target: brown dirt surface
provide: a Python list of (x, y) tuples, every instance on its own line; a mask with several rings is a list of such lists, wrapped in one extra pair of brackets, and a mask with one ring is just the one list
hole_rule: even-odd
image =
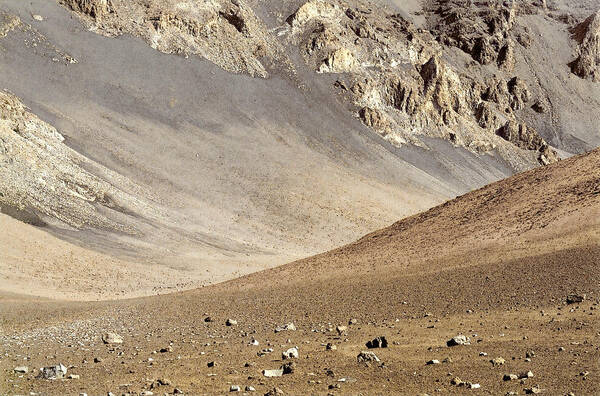
[[(354, 243), (334, 251), (216, 285), (181, 293), (127, 300), (96, 302), (68, 302), (5, 294), (0, 301), (1, 327), (0, 393), (87, 394), (137, 394), (150, 390), (155, 394), (173, 393), (176, 388), (188, 394), (224, 394), (234, 385), (255, 387), (258, 395), (277, 387), (287, 394), (504, 394), (534, 388), (548, 395), (591, 395), (600, 393), (598, 300), (600, 244), (600, 150), (518, 175), (486, 187), (368, 235)], [(296, 345), (300, 352), (293, 373), (273, 378), (263, 377), (262, 370), (280, 368), (282, 352)], [(382, 362), (357, 363), (357, 356), (369, 340), (384, 335), (390, 343), (387, 349), (372, 349)], [(35, 379), (40, 367), (61, 363), (80, 379), (49, 380)], [(105, 345), (100, 338), (107, 330), (124, 336), (123, 344)], [(470, 345), (448, 347), (445, 342), (459, 333), (470, 338)], [(504, 382), (503, 375), (531, 371), (534, 377)], [(481, 385), (476, 389), (451, 384), (454, 377)], [(570, 294), (587, 295), (583, 302), (566, 305), (566, 296)], [(275, 327), (293, 321), (298, 330), (274, 333)], [(29, 374), (13, 373), (14, 367), (29, 366)], [(495, 367), (489, 360), (502, 357), (505, 363)], [(347, 325), (351, 318), (357, 321), (336, 332), (336, 325)], [(224, 325), (227, 318), (238, 320), (235, 326)], [(337, 346), (337, 350), (326, 350), (327, 342)], [(260, 357), (262, 349), (274, 349)], [(435, 358), (440, 364), (425, 364)], [(254, 338), (260, 345), (249, 345)]]

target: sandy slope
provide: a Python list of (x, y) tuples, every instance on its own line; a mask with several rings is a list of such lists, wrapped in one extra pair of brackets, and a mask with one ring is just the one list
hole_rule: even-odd
[[(0, 211), (19, 219), (32, 220), (65, 242), (124, 261), (144, 264), (126, 271), (142, 273), (151, 265), (154, 285), (112, 279), (114, 271), (85, 265), (76, 287), (59, 292), (62, 276), (30, 284), (29, 291), (39, 295), (55, 294), (81, 299), (144, 295), (155, 291), (188, 288), (230, 278), (319, 253), (353, 241), (371, 231), (537, 163), (534, 156), (512, 146), (516, 158), (530, 158), (516, 168), (498, 151), (479, 152), (442, 138), (428, 126), (438, 118), (393, 113), (400, 117), (417, 117), (427, 133), (418, 139), (425, 148), (407, 144), (397, 148), (359, 121), (359, 111), (335, 81), (344, 82), (351, 90), (352, 73), (317, 73), (302, 58), (302, 40), (291, 33), (276, 35), (290, 28), (285, 20), (304, 2), (293, 0), (281, 2), (251, 1), (243, 6), (243, 13), (254, 13), (261, 23), (246, 15), (250, 33), (243, 36), (215, 12), (230, 2), (219, 0), (206, 10), (220, 29), (212, 42), (196, 35), (198, 47), (189, 57), (173, 55), (183, 42), (166, 40), (178, 32), (167, 30), (157, 50), (152, 47), (152, 19), (141, 2), (119, 1), (119, 12), (104, 31), (88, 17), (81, 18), (58, 3), (77, 5), (78, 1), (6, 0), (0, 6), (0, 88), (9, 90), (30, 109), (27, 118), (65, 138), (51, 147), (63, 156), (49, 155), (41, 144), (31, 160), (31, 151), (24, 149), (33, 139), (17, 139), (8, 124), (1, 131), (22, 146), (1, 157), (0, 175), (10, 191), (11, 199), (0, 197)], [(572, 75), (567, 66), (575, 49), (568, 27), (593, 12), (593, 2), (581, 0), (575, 6), (558, 1), (555, 8), (517, 15), (511, 37), (527, 28), (532, 43), (515, 48), (515, 70), (501, 71), (492, 65), (472, 67), (472, 57), (453, 47), (439, 48), (447, 66), (479, 81), (481, 90), (493, 74), (505, 82), (515, 75), (527, 83), (530, 98), (514, 118), (530, 124), (565, 157), (598, 146), (597, 120), (599, 85)], [(211, 51), (224, 47), (237, 50), (244, 60), (259, 56), (245, 46), (246, 41), (271, 41), (267, 57), (278, 60), (272, 65), (260, 58), (268, 72), (267, 80), (224, 71), (232, 69)], [(388, 28), (393, 9), (418, 25), (432, 22), (435, 16), (421, 12), (426, 1), (387, 1), (390, 9), (369, 22)], [(11, 263), (5, 283), (39, 273), (32, 259), (22, 256), (18, 268)], [(404, 58), (412, 52), (407, 36), (386, 38), (392, 49), (397, 40)], [(502, 140), (491, 126), (479, 136), (488, 144)], [(62, 254), (55, 250), (47, 255), (57, 271), (61, 271)], [(152, 2), (154, 12), (175, 7), (175, 2)], [(458, 125), (443, 126), (446, 138), (465, 129)], [(278, 58), (282, 50), (296, 69), (294, 75)], [(346, 41), (355, 39), (348, 17), (344, 17)], [(467, 106), (461, 116), (471, 119), (480, 110)], [(546, 106), (541, 114), (530, 107), (539, 99)], [(418, 81), (422, 64), (410, 64)], [(569, 12), (572, 22), (563, 22), (556, 15)], [(29, 235), (28, 227), (14, 224), (20, 234)], [(361, 37), (366, 50), (377, 41)], [(425, 42), (424, 56), (438, 44)], [(122, 26), (133, 35), (118, 35)], [(451, 89), (469, 90), (462, 84)], [(395, 132), (411, 132), (411, 126)], [(477, 99), (482, 92), (470, 92)]]
[[(223, 394), (231, 384), (251, 385), (263, 393), (276, 385), (289, 394), (414, 394), (420, 392), (498, 394), (538, 387), (546, 394), (597, 394), (599, 381), (598, 286), (600, 279), (599, 169), (600, 150), (589, 154), (509, 178), (402, 221), (340, 249), (274, 269), (194, 291), (149, 298), (97, 303), (65, 303), (5, 295), (2, 302), (5, 357), (0, 364), (7, 377), (1, 385), (6, 392), (42, 391), (52, 394), (74, 393), (135, 392), (150, 388), (153, 380), (166, 377), (171, 384), (152, 388), (154, 392), (173, 392), (174, 386), (190, 394)], [(17, 364), (33, 367), (56, 362), (71, 365), (70, 372), (81, 375), (79, 380), (45, 381), (9, 373)], [(301, 352), (294, 373), (266, 380), (260, 370), (280, 367), (280, 352), (296, 344)], [(385, 364), (359, 365), (355, 359), (367, 340), (384, 334), (392, 344), (388, 349), (374, 350)], [(126, 337), (123, 346), (103, 346), (99, 336), (104, 331), (115, 331)], [(448, 348), (444, 341), (461, 332), (472, 338), (472, 345)], [(531, 370), (535, 377), (521, 381), (502, 381), (502, 375)], [(453, 377), (481, 384), (481, 388), (470, 390), (449, 383)], [(567, 293), (587, 294), (584, 303), (564, 306)], [(275, 326), (292, 320), (299, 330), (274, 334)], [(339, 336), (334, 325), (344, 325), (351, 317), (359, 321)], [(451, 358), (451, 362), (427, 367), (426, 360)], [(505, 364), (495, 368), (488, 360), (503, 356)], [(228, 317), (237, 319), (238, 326), (228, 327), (223, 324)], [(256, 352), (271, 346), (275, 352), (259, 357)], [(155, 354), (151, 352), (171, 345), (173, 351)], [(325, 351), (327, 342), (338, 345), (337, 351)], [(260, 346), (247, 345), (252, 338), (259, 340)], [(215, 369), (205, 366), (209, 361), (218, 361)], [(526, 351), (533, 351), (535, 356), (526, 360)], [(341, 378), (353, 378), (347, 382), (337, 382)], [(94, 356), (103, 360), (92, 364)], [(204, 322), (206, 315), (215, 321)]]

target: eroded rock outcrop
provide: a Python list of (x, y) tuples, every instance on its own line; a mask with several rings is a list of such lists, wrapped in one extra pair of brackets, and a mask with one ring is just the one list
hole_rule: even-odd
[(167, 1), (152, 0), (148, 1), (136, 0), (63, 0), (62, 3), (81, 16), (86, 23), (95, 30), (109, 36), (116, 36), (127, 33), (143, 38), (154, 48), (162, 52), (186, 55), (197, 55), (205, 58), (232, 73), (245, 73), (259, 77), (267, 77), (269, 64), (286, 64), (286, 59), (277, 41), (268, 31), (265, 25), (244, 1), (232, 0), (213, 0), (205, 2), (167, 0)]
[[(464, 1), (436, 2), (431, 31), (418, 28), (401, 16), (382, 8), (371, 7), (369, 2), (355, 2), (353, 7), (336, 1), (312, 0), (302, 5), (286, 19), (291, 28), (289, 42), (299, 47), (307, 65), (316, 72), (344, 74), (343, 82), (338, 83), (338, 87), (346, 87), (352, 104), (356, 106), (359, 119), (392, 143), (399, 145), (408, 143), (424, 145), (420, 136), (433, 136), (449, 140), (455, 144), (477, 152), (497, 151), (517, 168), (533, 156), (541, 163), (558, 159), (551, 155), (542, 161), (538, 151), (545, 142), (535, 146), (519, 144), (515, 139), (505, 139), (496, 132), (508, 122), (520, 123), (519, 112), (525, 109), (533, 98), (525, 80), (510, 74), (515, 68), (515, 40), (510, 34), (515, 18), (515, 8), (494, 3), (464, 8)], [(448, 45), (460, 48), (481, 65), (494, 65), (499, 72), (494, 75), (481, 71), (474, 73), (466, 67), (448, 63), (444, 53)]]
[(578, 56), (570, 65), (571, 71), (576, 75), (582, 78), (591, 80), (595, 82), (600, 81), (600, 11), (598, 11), (573, 29), (573, 38), (578, 42)]
[(91, 227), (130, 234), (134, 234), (138, 231), (111, 219), (97, 208), (102, 207), (116, 211), (122, 211), (124, 205), (130, 208), (136, 208), (144, 205), (106, 181), (86, 170), (92, 168), (98, 169), (110, 180), (123, 181), (123, 178), (78, 154), (63, 143), (64, 138), (57, 130), (29, 112), (16, 97), (8, 93), (0, 92), (0, 209), (21, 218), (32, 218), (39, 217), (43, 219), (58, 220), (65, 225), (76, 228)]
[(437, 17), (433, 19), (431, 30), (439, 42), (445, 45), (456, 47), (469, 54), (475, 60), (483, 65), (494, 63), (505, 64), (510, 56), (510, 43), (507, 32), (513, 27), (516, 11), (513, 3), (509, 6), (497, 1), (483, 2), (474, 3), (470, 1), (460, 0), (437, 0), (432, 3), (429, 12)]
[(111, 0), (62, 0), (62, 3), (69, 7), (73, 10), (84, 14), (94, 19), (99, 19), (109, 14), (114, 12), (114, 8)]

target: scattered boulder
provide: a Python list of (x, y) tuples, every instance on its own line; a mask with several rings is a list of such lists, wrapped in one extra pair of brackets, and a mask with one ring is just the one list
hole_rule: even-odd
[(586, 295), (585, 294), (581, 295), (575, 294), (571, 294), (567, 296), (566, 299), (567, 304), (571, 304), (580, 303), (584, 301), (586, 297)]
[(506, 374), (503, 376), (503, 380), (506, 381), (518, 380), (518, 376), (515, 374)]
[(29, 369), (27, 366), (17, 366), (19, 367), (16, 367), (12, 370), (16, 373), (28, 373)]
[(341, 335), (347, 332), (348, 328), (347, 326), (338, 325), (337, 327), (336, 325), (336, 330), (339, 335)]
[(63, 364), (59, 364), (55, 366), (51, 366), (40, 368), (40, 373), (38, 377), (40, 378), (52, 380), (65, 378), (67, 371), (67, 369)]
[(357, 360), (359, 363), (362, 362), (380, 362), (380, 359), (373, 352), (369, 351), (361, 351), (357, 356)]
[(249, 386), (249, 385), (245, 387), (245, 391), (248, 392), (255, 392), (256, 390), (253, 386)]
[(279, 377), (283, 375), (283, 369), (267, 369), (262, 372), (265, 377)]
[(276, 333), (284, 331), (296, 331), (297, 329), (293, 322), (292, 322), (279, 326), (274, 330), (275, 332)]
[(337, 350), (337, 346), (336, 345), (331, 343), (327, 343), (326, 348), (326, 350)]
[(431, 365), (440, 364), (440, 361), (436, 359), (433, 359), (426, 362), (427, 365)]
[(281, 396), (285, 395), (284, 391), (279, 388), (275, 387), (263, 395), (266, 396)]
[(296, 365), (294, 362), (287, 362), (289, 363), (285, 363), (281, 368), (283, 372), (283, 374), (291, 374), (295, 371)]
[(236, 385), (232, 385), (231, 384), (229, 392), (230, 391), (231, 392), (240, 392), (241, 390), (240, 386)]
[(531, 378), (535, 375), (530, 371), (525, 372), (521, 373), (520, 373), (518, 377), (520, 379), (524, 379)]
[(381, 336), (369, 341), (365, 344), (369, 349), (380, 348), (387, 348), (388, 346), (388, 342), (384, 336)]
[(446, 343), (448, 347), (462, 345), (470, 345), (470, 338), (469, 338), (464, 335), (458, 335), (448, 340), (447, 343)]
[(524, 389), (525, 393), (526, 394), (538, 394), (542, 392), (542, 389), (536, 386), (533, 387)]
[(490, 361), (494, 367), (497, 367), (505, 364), (505, 359), (501, 358), (503, 357), (498, 357), (496, 358), (490, 360)]
[(32, 14), (32, 18), (37, 21), (41, 22), (44, 21), (44, 17), (38, 14), (34, 14), (33, 16)]
[(123, 337), (118, 334), (114, 333), (105, 333), (102, 337), (102, 341), (106, 344), (122, 344), (123, 342)]
[(297, 358), (299, 357), (299, 353), (297, 347), (292, 347), (294, 348), (290, 348), (282, 353), (282, 357), (284, 360), (287, 359)]
[(450, 381), (452, 385), (460, 386), (464, 384), (464, 380), (463, 382), (459, 377), (455, 377)]
[(482, 386), (479, 384), (461, 380), (459, 377), (455, 377), (451, 380), (451, 384), (454, 385), (468, 388), (469, 389), (478, 389)]
[(227, 325), (225, 326), (233, 326), (237, 325), (237, 321), (233, 319), (227, 319), (225, 324)]

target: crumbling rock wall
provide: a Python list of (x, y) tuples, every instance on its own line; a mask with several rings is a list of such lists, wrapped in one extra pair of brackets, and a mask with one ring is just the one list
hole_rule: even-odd
[(89, 26), (109, 37), (127, 33), (143, 38), (154, 48), (162, 52), (185, 55), (196, 55), (201, 56), (232, 73), (244, 73), (263, 78), (268, 76), (268, 67), (272, 64), (286, 65), (287, 59), (277, 41), (268, 31), (263, 22), (256, 16), (251, 8), (243, 0), (209, 0), (205, 2), (168, 0), (62, 0), (63, 4), (79, 14)]
[(146, 205), (120, 190), (110, 183), (90, 173), (86, 169), (95, 168), (112, 181), (123, 181), (121, 177), (80, 155), (65, 145), (63, 136), (54, 128), (30, 113), (16, 97), (8, 93), (0, 92), (0, 209), (5, 212), (16, 213), (20, 212), (51, 219), (57, 219), (64, 225), (76, 228), (96, 228), (136, 235), (137, 230), (109, 218), (97, 208), (103, 207), (107, 210), (122, 211), (123, 207), (138, 208)]
[(61, 0), (63, 4), (67, 6), (73, 10), (84, 14), (94, 19), (99, 19), (109, 14), (114, 12), (112, 0)]
[(591, 80), (595, 82), (600, 81), (600, 10), (572, 29), (573, 37), (578, 42), (578, 57), (570, 64), (571, 70), (574, 74), (582, 78)]
[[(418, 28), (398, 14), (371, 5), (365, 1), (354, 2), (352, 6), (338, 1), (310, 0), (287, 18), (291, 32), (289, 42), (299, 47), (307, 65), (317, 72), (343, 73), (335, 86), (345, 91), (357, 109), (357, 115), (363, 122), (395, 145), (408, 143), (424, 145), (419, 136), (433, 136), (447, 139), (460, 146), (479, 152), (497, 151), (519, 170), (519, 163), (527, 162), (523, 150), (532, 152), (540, 163), (554, 162), (559, 158), (534, 129), (528, 128), (527, 136), (498, 133), (509, 122), (523, 124), (518, 115), (533, 99), (527, 85), (522, 79), (510, 75), (515, 65), (514, 46), (517, 45), (510, 34), (516, 12), (514, 8), (492, 2), (487, 6), (465, 7), (466, 1), (434, 1), (432, 30)], [(449, 64), (443, 55), (448, 46), (458, 47), (481, 65), (495, 65), (499, 73), (486, 79), (486, 73), (470, 73), (467, 68)], [(521, 139), (534, 135), (538, 144), (522, 144)], [(542, 159), (541, 150), (547, 153)]]

